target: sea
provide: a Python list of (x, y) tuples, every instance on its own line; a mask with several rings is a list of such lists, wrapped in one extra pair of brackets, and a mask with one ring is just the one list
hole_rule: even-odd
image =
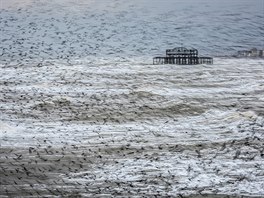
[(37, 60), (56, 59), (94, 57), (118, 57), (122, 58), (133, 57), (151, 57), (164, 54), (166, 49), (182, 46), (197, 48), (202, 55), (220, 56), (233, 55), (239, 50), (247, 50), (254, 48), (262, 49), (264, 45), (264, 0), (258, 0), (176, 0), (137, 0), (129, 2), (122, 0), (56, 0), (52, 1), (42, 0), (0, 0), (0, 38), (1, 42), (0, 53), (0, 62), (24, 60)]
[[(240, 50), (248, 50), (252, 48), (263, 49), (264, 33), (264, 0), (64, 0), (0, 0), (0, 197), (68, 197), (115, 198), (132, 197), (239, 198), (243, 197), (254, 198), (264, 198), (264, 93), (264, 58), (232, 57)], [(198, 49), (200, 56), (212, 56), (215, 64), (187, 65), (152, 65), (153, 56), (165, 55), (165, 50), (181, 46)]]

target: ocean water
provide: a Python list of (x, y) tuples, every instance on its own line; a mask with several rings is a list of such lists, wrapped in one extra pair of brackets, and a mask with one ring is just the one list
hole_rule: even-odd
[(56, 0), (52, 1), (42, 0), (29, 1), (1, 0), (0, 9), (0, 30), (1, 37), (0, 60), (5, 62), (29, 59), (34, 60), (56, 59), (92, 57), (151, 57), (164, 54), (165, 49), (179, 46), (194, 47), (200, 50), (200, 54), (213, 56), (232, 55), (239, 50), (249, 49), (254, 47), (263, 48), (264, 44), (264, 14), (263, 0), (224, 0), (220, 1), (216, 0), (152, 0), (137, 0), (130, 2), (123, 0), (77, 0)]
[[(247, 58), (215, 57), (234, 54), (238, 50), (255, 47), (263, 49), (263, 0), (218, 0), (137, 0), (131, 1), (120, 0), (0, 0), (0, 180), (0, 197), (93, 197), (196, 197), (219, 198), (264, 197), (264, 161), (264, 60), (260, 58)], [(152, 65), (152, 56), (163, 55), (166, 49), (181, 46), (196, 47), (202, 55), (213, 55), (214, 65)]]

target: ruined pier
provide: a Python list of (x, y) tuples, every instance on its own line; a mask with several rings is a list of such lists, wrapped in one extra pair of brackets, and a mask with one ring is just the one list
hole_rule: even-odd
[(159, 56), (161, 57), (154, 57), (153, 59), (153, 63), (154, 65), (163, 64), (169, 64), (188, 65), (207, 64), (213, 64), (213, 58), (209, 57), (199, 57), (198, 54), (198, 50), (193, 48), (192, 49), (188, 49), (184, 47), (177, 47), (179, 48), (170, 49), (166, 50), (166, 55), (165, 57)]

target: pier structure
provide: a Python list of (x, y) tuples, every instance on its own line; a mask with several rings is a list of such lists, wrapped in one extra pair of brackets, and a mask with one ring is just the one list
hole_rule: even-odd
[(238, 51), (236, 55), (234, 56), (237, 57), (245, 57), (258, 58), (256, 57), (260, 58), (264, 58), (264, 51), (263, 49), (261, 50), (256, 49), (258, 48), (253, 48), (250, 50), (246, 50)]
[(192, 49), (188, 49), (184, 47), (176, 47), (178, 48), (171, 49), (167, 49), (166, 51), (166, 55), (165, 57), (159, 56), (161, 57), (154, 57), (153, 59), (153, 63), (154, 65), (161, 64), (169, 64), (188, 65), (207, 64), (213, 64), (213, 58), (209, 57), (199, 57), (198, 54), (198, 50), (193, 48)]

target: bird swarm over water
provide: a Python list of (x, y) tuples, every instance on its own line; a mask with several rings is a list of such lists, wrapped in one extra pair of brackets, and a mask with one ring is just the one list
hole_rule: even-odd
[[(31, 197), (48, 196), (89, 197), (124, 197), (128, 196), (153, 197), (206, 197), (238, 196), (242, 194), (249, 196), (262, 196), (264, 151), (263, 146), (263, 103), (261, 99), (263, 87), (262, 82), (262, 67), (256, 59), (246, 63), (240, 60), (225, 59), (225, 63), (212, 66), (193, 66), (191, 73), (186, 66), (158, 66), (134, 64), (134, 66), (122, 63), (101, 65), (99, 59), (96, 67), (85, 63), (72, 66), (45, 63), (40, 67), (33, 65), (25, 67), (1, 67), (0, 72), (2, 122), (1, 120), (0, 180), (1, 186), (0, 195), (10, 197), (16, 196)], [(83, 70), (86, 66), (90, 70)], [(231, 63), (236, 65), (230, 68)]]

